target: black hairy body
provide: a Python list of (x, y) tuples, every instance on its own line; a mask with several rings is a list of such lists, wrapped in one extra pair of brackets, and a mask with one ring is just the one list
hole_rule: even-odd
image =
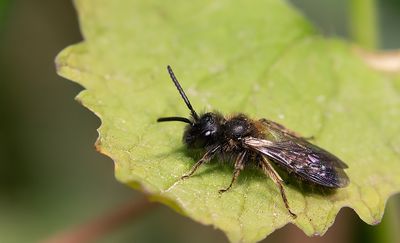
[(265, 119), (251, 119), (243, 114), (237, 114), (226, 118), (218, 112), (209, 112), (199, 116), (194, 110), (169, 65), (168, 70), (174, 83), (191, 113), (191, 118), (175, 117), (158, 118), (158, 122), (177, 121), (188, 123), (184, 131), (183, 140), (189, 149), (204, 149), (205, 153), (202, 157), (182, 179), (190, 177), (204, 163), (209, 162), (214, 156), (234, 162), (233, 176), (229, 186), (218, 191), (222, 193), (228, 191), (232, 186), (243, 169), (249, 164), (253, 164), (261, 168), (264, 173), (270, 177), (279, 189), (286, 208), (292, 216), (297, 217), (290, 209), (283, 185), (283, 181), (272, 165), (272, 163), (293, 174), (305, 181), (327, 188), (339, 188), (347, 186), (349, 180), (344, 171), (347, 165), (331, 153), (311, 143), (296, 133), (275, 122)]

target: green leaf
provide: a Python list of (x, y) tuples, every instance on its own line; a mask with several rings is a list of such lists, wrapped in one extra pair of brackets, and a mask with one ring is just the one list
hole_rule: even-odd
[[(322, 38), (305, 19), (283, 1), (273, 0), (243, 1), (177, 1), (173, 4), (167, 1), (95, 0), (77, 0), (76, 4), (85, 41), (67, 48), (59, 54), (56, 61), (59, 74), (84, 86), (85, 90), (78, 95), (78, 99), (101, 118), (97, 148), (115, 161), (115, 173), (119, 181), (146, 192), (154, 198), (199, 222), (212, 225), (224, 231), (232, 242), (254, 242), (262, 239), (275, 230), (289, 223), (295, 224), (308, 235), (323, 234), (333, 222), (341, 207), (352, 207), (366, 223), (375, 224), (381, 220), (387, 198), (400, 190), (400, 127), (397, 123), (400, 119), (400, 80), (369, 69), (352, 50), (347, 42)], [(205, 165), (191, 178), (178, 182), (180, 177), (199, 159), (200, 154), (188, 152), (181, 141), (184, 123), (155, 123), (158, 117), (176, 115), (185, 116), (189, 113), (166, 72), (166, 64), (171, 64), (195, 108), (200, 111), (217, 109), (226, 113), (243, 112), (254, 118), (267, 118), (278, 122), (306, 136), (315, 136), (315, 143), (343, 159), (349, 166), (347, 172), (351, 181), (349, 186), (334, 193), (325, 193), (306, 189), (294, 183), (286, 185), (289, 204), (299, 218), (293, 219), (285, 208), (278, 190), (271, 180), (256, 169), (246, 168), (231, 191), (219, 196), (217, 190), (229, 185), (233, 168), (230, 164), (212, 163)]]

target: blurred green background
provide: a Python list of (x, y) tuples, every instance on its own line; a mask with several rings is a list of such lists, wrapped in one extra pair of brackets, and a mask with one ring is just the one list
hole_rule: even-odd
[[(10, 1), (0, 0), (0, 242), (36, 242), (44, 240), (57, 233), (87, 222), (116, 209), (130, 201), (141, 198), (141, 194), (119, 183), (113, 178), (113, 161), (96, 152), (93, 145), (97, 136), (96, 128), (100, 125), (99, 119), (72, 99), (82, 88), (78, 85), (57, 76), (55, 70), (54, 59), (58, 52), (67, 46), (82, 40), (79, 30), (76, 13), (71, 0), (18, 0)], [(227, 242), (225, 236), (211, 227), (204, 226), (182, 216), (163, 206), (159, 206), (145, 215), (123, 226), (104, 237), (100, 242)], [(389, 201), (390, 211), (385, 216), (382, 224), (374, 227), (365, 225), (351, 209), (342, 210), (333, 226), (323, 238), (308, 238), (299, 230), (290, 225), (272, 234), (265, 242), (393, 242), (397, 239), (400, 243), (395, 227), (399, 225), (399, 195)], [(344, 0), (292, 0), (291, 3), (297, 7), (327, 36), (349, 37), (349, 2)], [(377, 2), (379, 45), (380, 49), (391, 49), (400, 48), (400, 0), (382, 0)]]

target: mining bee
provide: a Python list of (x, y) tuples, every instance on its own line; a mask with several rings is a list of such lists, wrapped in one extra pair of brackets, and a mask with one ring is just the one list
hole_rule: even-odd
[(189, 172), (180, 178), (185, 179), (193, 175), (198, 168), (215, 157), (222, 159), (229, 158), (234, 164), (233, 176), (229, 186), (218, 191), (222, 193), (228, 191), (232, 186), (245, 166), (252, 163), (258, 166), (265, 174), (269, 176), (278, 187), (285, 206), (293, 217), (297, 216), (290, 209), (283, 185), (283, 181), (271, 163), (276, 165), (306, 182), (327, 188), (341, 188), (348, 185), (349, 180), (343, 169), (349, 167), (336, 156), (321, 148), (311, 143), (305, 138), (277, 123), (266, 119), (252, 120), (242, 113), (225, 117), (217, 112), (207, 112), (199, 116), (193, 108), (181, 86), (169, 65), (167, 69), (172, 80), (191, 113), (190, 118), (180, 117), (167, 117), (159, 118), (157, 122), (177, 121), (187, 123), (183, 137), (183, 142), (191, 149), (204, 149), (205, 153), (194, 165)]

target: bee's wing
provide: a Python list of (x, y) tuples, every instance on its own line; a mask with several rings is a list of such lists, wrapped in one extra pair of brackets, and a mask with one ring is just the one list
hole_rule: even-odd
[(348, 184), (349, 180), (343, 169), (348, 167), (347, 165), (334, 155), (323, 149), (306, 141), (304, 138), (298, 137), (279, 129), (270, 131), (278, 139), (271, 140), (249, 137), (245, 138), (244, 142), (248, 147), (261, 153), (271, 159), (276, 163), (289, 171), (294, 173), (305, 179), (320, 185), (333, 188), (344, 187)]

